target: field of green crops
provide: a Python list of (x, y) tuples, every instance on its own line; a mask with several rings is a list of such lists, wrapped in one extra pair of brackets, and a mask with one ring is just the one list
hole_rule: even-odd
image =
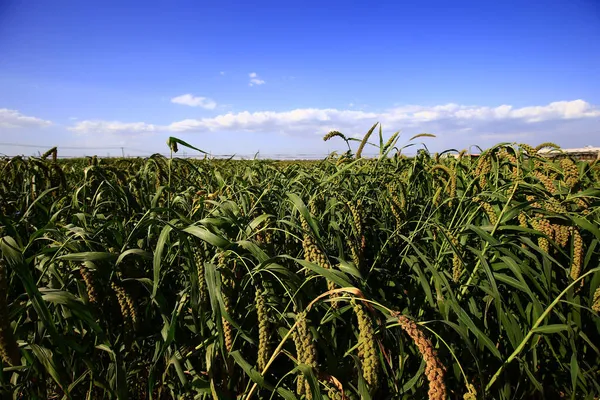
[[(430, 155), (423, 147), (409, 158), (401, 154), (396, 136), (378, 141), (379, 157), (361, 158), (364, 143), (346, 153), (317, 162), (294, 162), (179, 159), (175, 151), (187, 144), (171, 137), (172, 158), (157, 155), (144, 159), (98, 159), (56, 160), (51, 152), (41, 157), (0, 159), (0, 397), (20, 399), (305, 399), (598, 399), (600, 388), (600, 163), (539, 157), (537, 150), (550, 146), (498, 145), (473, 158), (461, 151)], [(334, 131), (326, 140), (348, 140)]]

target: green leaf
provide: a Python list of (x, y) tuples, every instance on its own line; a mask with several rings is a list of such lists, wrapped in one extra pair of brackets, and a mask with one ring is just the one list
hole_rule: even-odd
[(171, 150), (172, 149), (175, 152), (177, 152), (177, 144), (179, 144), (185, 147), (196, 150), (204, 154), (208, 154), (208, 153), (200, 149), (195, 147), (184, 141), (175, 137), (169, 137), (167, 141), (167, 144)]
[(316, 238), (320, 238), (318, 226), (316, 222), (312, 217), (308, 209), (302, 200), (297, 194), (293, 193), (287, 193), (287, 195), (293, 203), (296, 208), (300, 213), (302, 218), (306, 220), (311, 228), (312, 231)]
[(550, 334), (559, 332), (564, 331), (569, 329), (569, 326), (565, 324), (548, 324), (550, 325), (546, 325), (540, 326), (532, 330), (533, 333), (546, 334)]
[(56, 365), (52, 351), (48, 349), (35, 344), (30, 344), (29, 346), (36, 357), (44, 367), (49, 374), (52, 378), (62, 389), (65, 387), (62, 381), (57, 365)]
[(571, 216), (572, 220), (581, 228), (590, 232), (595, 235), (595, 236), (599, 241), (600, 239), (600, 230), (597, 223), (596, 224), (590, 223), (587, 219), (576, 216)]
[(153, 259), (153, 254), (149, 252), (139, 249), (129, 249), (119, 255), (116, 262), (116, 265), (119, 265), (123, 260), (126, 257), (130, 255), (136, 255), (146, 259)]
[(343, 272), (330, 269), (323, 268), (316, 264), (300, 259), (294, 258), (290, 256), (286, 255), (282, 255), (281, 258), (290, 259), (298, 263), (304, 267), (332, 281), (341, 287), (353, 287), (349, 279)]
[(435, 138), (436, 136), (437, 135), (426, 133), (420, 133), (410, 138), (409, 141), (411, 141), (418, 138), (423, 137), (431, 137)]
[(167, 241), (172, 228), (168, 225), (163, 228), (160, 235), (154, 252), (153, 265), (153, 278), (152, 299), (156, 296), (160, 280), (160, 274), (162, 266), (162, 255)]
[(304, 364), (300, 364), (296, 367), (301, 371), (309, 385), (313, 399), (317, 399), (322, 398), (320, 391), (319, 385), (319, 381), (315, 375), (313, 368), (308, 365)]
[(64, 305), (76, 316), (87, 323), (92, 330), (101, 336), (101, 340), (103, 340), (103, 331), (96, 321), (96, 318), (92, 316), (92, 314), (88, 308), (84, 303), (77, 299), (71, 293), (64, 291), (53, 289), (41, 288), (40, 292), (44, 301)]
[(572, 398), (575, 398), (577, 386), (577, 380), (579, 373), (580, 370), (579, 365), (577, 361), (577, 352), (574, 351), (571, 356), (570, 365), (570, 369), (572, 385)]
[[(275, 391), (285, 399), (290, 400), (297, 400), (297, 397), (293, 393), (286, 389), (279, 387), (276, 388), (272, 385), (268, 383), (262, 375), (243, 358), (240, 352), (236, 350), (230, 353), (230, 355), (252, 381), (258, 384), (258, 386), (264, 389), (271, 391)], [(319, 398), (319, 396), (316, 396), (315, 399)]]
[(205, 227), (202, 227), (191, 225), (182, 230), (187, 233), (189, 233), (205, 241), (210, 244), (223, 249), (227, 248), (231, 243), (226, 239), (214, 234), (206, 229)]
[(70, 261), (75, 261), (79, 262), (92, 261), (115, 260), (118, 258), (115, 254), (108, 252), (83, 252), (79, 253), (73, 253), (58, 257), (58, 259)]

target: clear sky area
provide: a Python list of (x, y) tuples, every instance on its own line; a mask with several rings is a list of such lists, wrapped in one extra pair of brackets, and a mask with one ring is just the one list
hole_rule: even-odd
[(503, 141), (536, 145), (550, 140), (564, 147), (600, 146), (600, 0), (466, 1), (186, 1), (0, 0), (0, 155), (35, 154), (57, 144), (60, 155), (147, 156), (156, 152), (168, 153), (166, 139), (173, 135), (215, 155), (234, 154), (252, 157), (258, 151), (262, 157), (324, 157), (328, 152), (344, 150), (343, 141), (322, 141), (323, 134), (335, 129), (349, 136), (361, 137), (376, 122), (380, 121), (386, 138), (399, 129), (403, 145), (414, 134), (425, 132), (437, 135), (423, 140), (432, 152), (452, 148), (487, 147)]

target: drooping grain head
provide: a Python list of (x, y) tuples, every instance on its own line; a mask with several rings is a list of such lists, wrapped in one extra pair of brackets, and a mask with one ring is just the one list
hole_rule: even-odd
[(353, 226), (356, 232), (357, 236), (361, 236), (363, 228), (363, 218), (360, 201), (355, 204), (348, 202), (347, 205), (351, 213), (352, 218), (353, 222)]
[(207, 286), (205, 278), (204, 261), (204, 249), (200, 248), (194, 250), (194, 259), (197, 269), (198, 288), (199, 296), (199, 300), (201, 305), (205, 305), (208, 301), (209, 298)]
[[(317, 369), (317, 349), (311, 332), (309, 328), (306, 313), (302, 312), (297, 315), (297, 327), (293, 334), (296, 347), (298, 362), (305, 364), (314, 369)], [(298, 376), (297, 389), (298, 395), (304, 394), (308, 400), (312, 398), (310, 387), (304, 376)]]
[(85, 265), (80, 266), (80, 273), (85, 283), (89, 302), (92, 304), (97, 304), (99, 299), (93, 272)]
[(429, 383), (429, 390), (428, 392), (429, 400), (447, 400), (447, 390), (444, 380), (445, 368), (438, 358), (437, 353), (432, 343), (423, 333), (416, 323), (405, 316), (398, 313), (393, 314), (398, 320), (401, 327), (404, 331), (414, 342), (422, 356), (426, 364), (425, 373), (427, 379)]
[[(447, 180), (442, 179), (442, 181), (446, 186), (446, 191), (450, 199), (453, 199), (456, 195), (456, 189), (457, 185), (456, 178), (456, 171), (451, 169), (443, 164), (436, 164), (431, 171), (433, 175), (437, 171), (441, 172), (447, 176)], [(452, 208), (452, 200), (447, 204)], [(437, 201), (433, 203), (437, 205)]]
[(491, 170), (492, 165), (490, 158), (488, 154), (485, 153), (480, 156), (475, 170), (474, 171), (474, 176), (479, 178), (479, 185), (481, 189), (485, 188), (487, 185), (487, 175)]
[(359, 303), (355, 303), (353, 307), (357, 318), (359, 335), (358, 355), (361, 362), (361, 366), (363, 377), (371, 390), (375, 390), (379, 382), (379, 371), (380, 369), (373, 323), (370, 317), (367, 313), (365, 306)]
[(351, 258), (356, 267), (360, 269), (361, 263), (361, 259), (358, 248), (355, 244), (351, 239), (347, 239), (347, 245), (350, 250)]
[(519, 146), (521, 150), (525, 152), (527, 155), (531, 157), (536, 155), (537, 154), (537, 150), (531, 146), (526, 144), (520, 144)]
[(563, 175), (565, 180), (565, 184), (571, 189), (575, 187), (579, 181), (579, 171), (577, 165), (569, 158), (564, 158), (560, 160), (560, 165), (563, 171)]
[[(327, 256), (316, 244), (312, 237), (305, 233), (303, 241), (304, 259), (309, 262), (314, 263), (325, 269), (331, 269), (332, 266)], [(328, 290), (332, 290), (336, 288), (335, 283), (327, 279), (327, 284)], [(332, 307), (337, 308), (338, 304), (337, 301), (333, 300), (331, 303)], [(338, 294), (331, 294), (330, 298), (334, 299), (339, 296)]]
[(263, 293), (260, 289), (257, 289), (255, 295), (255, 305), (257, 314), (259, 334), (259, 343), (258, 350), (257, 365), (259, 372), (263, 371), (271, 355), (270, 344), (270, 328), (268, 310)]
[(314, 195), (310, 200), (308, 206), (309, 211), (311, 215), (315, 217), (319, 215), (319, 206), (321, 199), (319, 195)]
[(464, 269), (463, 264), (459, 255), (455, 253), (453, 256), (453, 266), (452, 273), (453, 271), (453, 276), (452, 278), (455, 283), (459, 282), (459, 281)]
[(527, 218), (525, 213), (524, 212), (520, 212), (518, 216), (519, 226), (522, 227), (527, 227)]
[(531, 174), (535, 177), (541, 182), (545, 189), (553, 195), (555, 195), (558, 191), (558, 189), (553, 178), (542, 171), (536, 170)]
[(136, 306), (134, 300), (130, 294), (120, 285), (115, 282), (111, 282), (111, 287), (117, 299), (121, 312), (123, 320), (128, 327), (135, 330), (138, 324), (138, 315)]
[(561, 149), (559, 148), (561, 147), (552, 142), (545, 142), (535, 147), (536, 152), (537, 152), (545, 148)]
[(333, 130), (333, 131), (328, 132), (323, 138), (323, 141), (327, 141), (334, 137), (339, 137), (343, 139), (344, 140), (346, 140), (346, 138), (341, 132)]
[[(527, 217), (525, 213), (526, 212), (521, 211), (518, 216), (519, 225), (520, 227), (527, 228), (528, 226)], [(528, 246), (524, 243), (522, 243), (521, 246), (521, 248), (525, 248)]]
[(492, 205), (488, 202), (484, 201), (480, 198), (475, 198), (474, 201), (479, 203), (487, 216), (489, 220), (491, 225), (496, 225), (498, 221), (498, 218), (494, 209)]
[(573, 254), (570, 271), (570, 275), (573, 280), (575, 280), (580, 277), (584, 250), (583, 245), (583, 240), (580, 232), (578, 228), (573, 228), (572, 232), (573, 242)]
[[(222, 281), (222, 293), (223, 305), (226, 312), (231, 318), (233, 309), (230, 295), (233, 284), (230, 278), (223, 274), (221, 275)], [(223, 330), (224, 342), (227, 352), (231, 352), (233, 348), (234, 333), (232, 324), (223, 315), (221, 319)], [(223, 251), (218, 256), (219, 259), (218, 263), (222, 268), (226, 268), (226, 259)]]
[(440, 205), (440, 199), (443, 188), (440, 186), (439, 186), (436, 191), (432, 199), (432, 202), (436, 207)]
[(593, 296), (592, 305), (592, 309), (597, 312), (600, 312), (600, 287), (598, 287), (595, 291)]

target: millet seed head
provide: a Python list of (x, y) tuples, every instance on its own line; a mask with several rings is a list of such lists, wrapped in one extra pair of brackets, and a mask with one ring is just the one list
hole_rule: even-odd
[(459, 255), (454, 253), (453, 258), (453, 280), (456, 284), (459, 281), (461, 276), (463, 272), (463, 265)]
[[(302, 312), (297, 315), (297, 327), (293, 334), (299, 363), (303, 363), (314, 369), (317, 367), (317, 350), (311, 333), (308, 324), (306, 313)], [(312, 397), (309, 384), (303, 376), (298, 376), (297, 391), (299, 395), (304, 394), (307, 399)]]
[(521, 150), (525, 152), (529, 157), (533, 156), (537, 154), (537, 150), (531, 146), (526, 144), (520, 144), (519, 146)]
[(426, 364), (425, 374), (429, 384), (429, 400), (446, 400), (447, 396), (447, 390), (444, 382), (445, 368), (439, 359), (432, 343), (423, 333), (416, 323), (403, 315), (396, 313), (395, 315), (401, 327), (405, 332), (414, 342), (422, 356)]
[(570, 275), (573, 280), (579, 278), (581, 271), (583, 256), (583, 240), (580, 233), (579, 229), (573, 228), (572, 234), (573, 240), (573, 255), (571, 264)]
[(96, 288), (94, 276), (92, 271), (83, 264), (80, 268), (80, 273), (85, 284), (89, 302), (92, 304), (97, 304), (99, 299)]
[(365, 306), (359, 303), (355, 303), (353, 307), (357, 318), (359, 335), (358, 355), (361, 362), (363, 377), (371, 390), (377, 389), (379, 378), (379, 369), (380, 369), (376, 346), (376, 342), (373, 323), (370, 317), (367, 313)]
[(257, 362), (258, 370), (263, 371), (270, 357), (270, 328), (268, 311), (264, 296), (261, 290), (257, 288), (255, 295), (255, 303), (257, 314), (259, 334), (259, 342)]
[(597, 312), (600, 312), (600, 287), (598, 287), (595, 291), (593, 297), (592, 305), (592, 309)]
[(196, 264), (197, 270), (198, 287), (200, 306), (204, 305), (209, 301), (209, 296), (205, 276), (204, 262), (205, 262), (204, 254), (204, 250), (201, 248), (194, 250), (194, 259)]
[(560, 160), (560, 165), (563, 170), (563, 174), (565, 181), (566, 185), (570, 188), (575, 187), (579, 181), (579, 171), (577, 166), (573, 160), (569, 158), (564, 158)]

